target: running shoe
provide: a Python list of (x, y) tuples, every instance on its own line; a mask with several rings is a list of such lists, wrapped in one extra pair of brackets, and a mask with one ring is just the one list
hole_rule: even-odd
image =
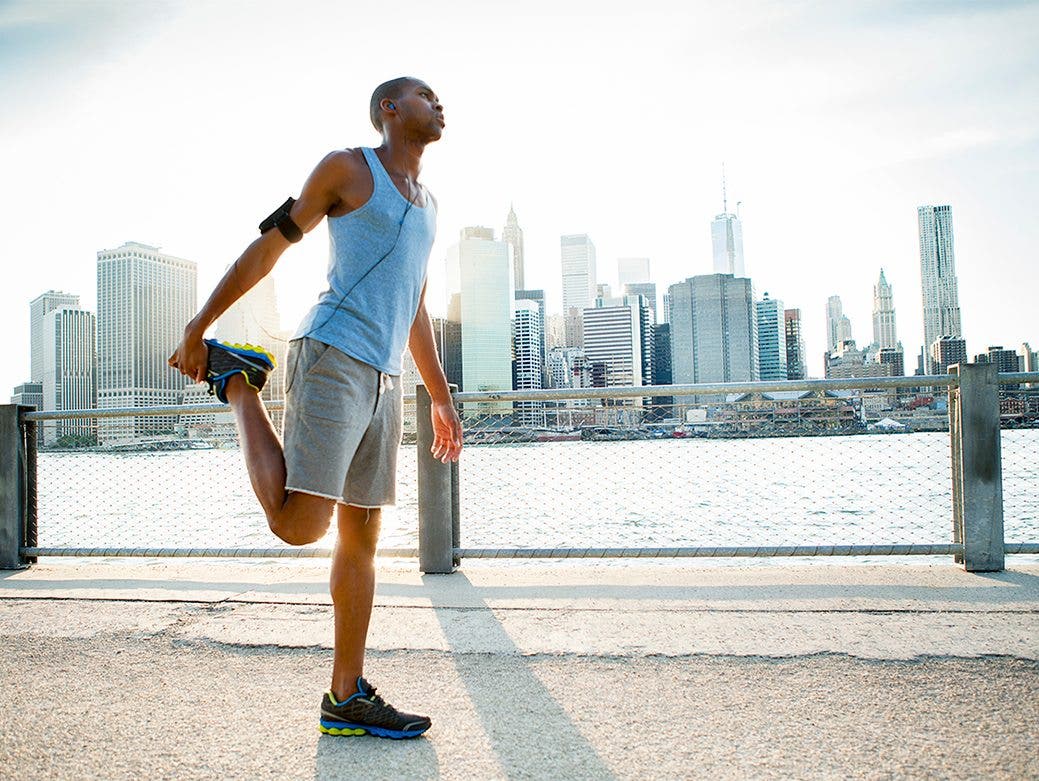
[(209, 394), (214, 395), (223, 403), (228, 403), (226, 395), (226, 386), (229, 379), (237, 374), (243, 375), (247, 384), (258, 392), (262, 390), (269, 374), (275, 367), (276, 363), (274, 357), (270, 352), (259, 346), (224, 343), (213, 339), (206, 339), (205, 344), (209, 347), (206, 380)]
[(322, 701), (319, 729), (321, 733), (338, 736), (352, 736), (370, 734), (374, 736), (398, 739), (417, 737), (430, 728), (432, 722), (429, 718), (401, 712), (384, 701), (382, 697), (376, 694), (376, 688), (370, 685), (362, 676), (357, 681), (357, 692), (340, 704), (331, 692), (325, 694)]

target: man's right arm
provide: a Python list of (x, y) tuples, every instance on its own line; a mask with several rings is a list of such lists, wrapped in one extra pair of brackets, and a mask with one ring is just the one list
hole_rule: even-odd
[[(270, 272), (290, 243), (277, 229), (270, 229), (252, 242), (224, 275), (200, 311), (186, 326), (182, 341), (167, 362), (198, 383), (205, 379), (208, 350), (203, 342), (203, 336), (210, 326), (240, 298)], [(299, 198), (292, 206), (290, 216), (305, 234), (309, 232), (333, 209), (340, 205), (345, 186), (351, 178), (352, 157), (349, 152), (336, 152), (324, 157), (305, 182)]]

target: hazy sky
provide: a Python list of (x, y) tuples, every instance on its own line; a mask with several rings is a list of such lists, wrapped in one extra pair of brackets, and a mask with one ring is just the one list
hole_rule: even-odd
[[(136, 239), (198, 262), (200, 304), (226, 266), (256, 234), (257, 223), (298, 188), (314, 164), (330, 149), (379, 143), (366, 114), (373, 86), (402, 73), (423, 77), (438, 91), (446, 107), (447, 131), (427, 153), (423, 178), (441, 204), (438, 238), (430, 261), (431, 309), (442, 312), (445, 250), (466, 224), (502, 228), (511, 202), (525, 232), (528, 286), (546, 288), (550, 311), (560, 307), (559, 234), (588, 232), (598, 249), (600, 281), (615, 281), (617, 257), (649, 256), (658, 288), (711, 270), (710, 220), (721, 208), (720, 173), (727, 166), (730, 205), (741, 201), (747, 269), (757, 290), (803, 311), (810, 373), (821, 376), (826, 297), (840, 294), (860, 345), (871, 341), (872, 287), (883, 267), (894, 289), (898, 329), (910, 371), (922, 338), (916, 207), (927, 202), (952, 204), (964, 335), (972, 355), (991, 344), (1039, 346), (1036, 288), (1039, 233), (1039, 2), (540, 2), (397, 2), (389, 4), (338, 2), (64, 2), (16, 0), (0, 4), (0, 204), (8, 278), (1, 291), (0, 321), (12, 347), (0, 371), (0, 394), (28, 378), (29, 300), (49, 288), (81, 294), (83, 306), (95, 311), (96, 251)], [(284, 256), (275, 272), (286, 327), (293, 327), (321, 289), (328, 254), (323, 226)]]

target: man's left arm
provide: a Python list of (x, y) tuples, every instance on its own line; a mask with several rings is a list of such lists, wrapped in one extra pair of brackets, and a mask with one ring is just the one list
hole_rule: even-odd
[(409, 348), (420, 375), (432, 399), (432, 420), (434, 439), (431, 451), (434, 457), (445, 463), (458, 460), (462, 447), (462, 426), (451, 396), (449, 386), (438, 357), (431, 318), (425, 306), (425, 289), (424, 285), (418, 309), (409, 333)]

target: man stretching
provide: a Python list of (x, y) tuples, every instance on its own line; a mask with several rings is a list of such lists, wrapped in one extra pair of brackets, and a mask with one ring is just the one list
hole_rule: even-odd
[[(380, 507), (395, 502), (396, 457), (402, 434), (402, 358), (406, 343), (432, 399), (433, 455), (444, 462), (458, 460), (462, 445), (462, 431), (436, 351), (432, 324), (424, 303), (426, 270), (435, 232), (436, 202), (417, 180), (425, 146), (441, 137), (444, 127), (443, 108), (432, 88), (416, 78), (398, 78), (378, 86), (371, 98), (370, 117), (382, 137), (381, 147), (336, 151), (323, 158), (306, 181), (298, 200), (290, 199), (260, 225), (262, 233), (233, 264), (190, 324), (168, 363), (196, 382), (206, 381), (217, 397), (232, 406), (252, 486), (274, 533), (288, 544), (307, 545), (326, 535), (334, 509), (339, 530), (331, 567), (330, 589), (334, 605), (334, 658), (331, 687), (321, 703), (320, 731), (335, 735), (369, 734), (395, 738), (415, 737), (429, 729), (431, 719), (399, 712), (381, 698), (363, 677), (365, 646), (375, 588), (374, 556), (380, 525)], [(269, 273), (285, 249), (327, 217), (330, 240), (328, 287), (300, 325), (286, 359), (286, 405), (282, 445), (258, 396), (274, 361), (263, 348), (203, 340), (204, 332), (247, 291)]]

